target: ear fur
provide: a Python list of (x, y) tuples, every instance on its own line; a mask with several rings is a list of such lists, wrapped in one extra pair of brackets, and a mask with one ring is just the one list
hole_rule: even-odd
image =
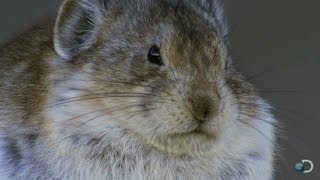
[(54, 31), (54, 44), (55, 50), (61, 57), (65, 59), (69, 59), (80, 52), (84, 50), (88, 49), (96, 42), (96, 38), (97, 30), (99, 26), (102, 22), (105, 8), (100, 4), (99, 0), (65, 0), (60, 8)]

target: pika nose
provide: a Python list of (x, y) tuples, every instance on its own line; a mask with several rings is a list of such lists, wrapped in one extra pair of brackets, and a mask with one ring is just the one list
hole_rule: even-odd
[(193, 116), (198, 122), (203, 123), (211, 119), (215, 116), (217, 112), (218, 98), (215, 97), (217, 96), (212, 95), (208, 95), (201, 93), (197, 93), (192, 95), (194, 97), (190, 98), (191, 110)]

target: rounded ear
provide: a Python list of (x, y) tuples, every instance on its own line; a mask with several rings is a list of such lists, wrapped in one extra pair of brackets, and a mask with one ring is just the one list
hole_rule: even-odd
[(96, 36), (98, 27), (102, 24), (103, 14), (103, 7), (99, 4), (98, 0), (65, 0), (60, 8), (56, 22), (54, 32), (54, 44), (55, 50), (61, 57), (65, 59), (69, 59), (80, 52), (89, 48), (94, 44), (96, 40)]

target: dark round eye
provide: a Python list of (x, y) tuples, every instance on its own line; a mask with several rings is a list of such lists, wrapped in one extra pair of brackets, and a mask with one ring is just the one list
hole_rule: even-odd
[(156, 64), (160, 66), (164, 65), (162, 60), (161, 58), (160, 49), (156, 46), (155, 45), (153, 46), (149, 49), (148, 56), (149, 63), (150, 62), (154, 64)]

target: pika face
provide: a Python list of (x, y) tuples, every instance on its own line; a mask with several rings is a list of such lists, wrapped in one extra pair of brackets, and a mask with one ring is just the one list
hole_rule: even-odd
[[(134, 136), (140, 139), (143, 144), (169, 154), (180, 155), (202, 155), (209, 154), (217, 148), (221, 142), (228, 143), (225, 137), (232, 137), (241, 136), (241, 131), (237, 126), (241, 120), (240, 112), (248, 108), (253, 115), (259, 112), (258, 105), (250, 102), (258, 99), (254, 90), (234, 69), (230, 61), (223, 23), (217, 9), (208, 19), (209, 12), (198, 6), (194, 7), (183, 4), (163, 1), (150, 1), (142, 8), (143, 3), (138, 5), (131, 3), (118, 5), (110, 3), (113, 8), (101, 10), (93, 4), (80, 4), (81, 8), (90, 10), (85, 19), (66, 19), (62, 9), (56, 28), (55, 46), (58, 53), (73, 64), (77, 64), (77, 69), (68, 63), (61, 69), (70, 69), (68, 77), (64, 76), (63, 83), (69, 85), (68, 89), (57, 88), (56, 94), (62, 94), (73, 95), (67, 98), (85, 96), (93, 99), (86, 98), (86, 102), (69, 103), (54, 108), (51, 114), (55, 116), (61, 107), (67, 112), (60, 116), (67, 120), (59, 122), (63, 125), (68, 124), (80, 123), (82, 128), (91, 125), (93, 129), (103, 131), (102, 127), (114, 124), (130, 132)], [(79, 34), (79, 30), (75, 33), (68, 27), (63, 24), (67, 22), (71, 23), (81, 20), (82, 24), (78, 28), (92, 28)], [(64, 47), (71, 42), (81, 42), (76, 46)], [(68, 1), (64, 6), (77, 7), (72, 1), (68, 6)], [(132, 6), (124, 12), (120, 8)], [(94, 116), (98, 112), (103, 114)], [(86, 116), (91, 113), (88, 120)]]

